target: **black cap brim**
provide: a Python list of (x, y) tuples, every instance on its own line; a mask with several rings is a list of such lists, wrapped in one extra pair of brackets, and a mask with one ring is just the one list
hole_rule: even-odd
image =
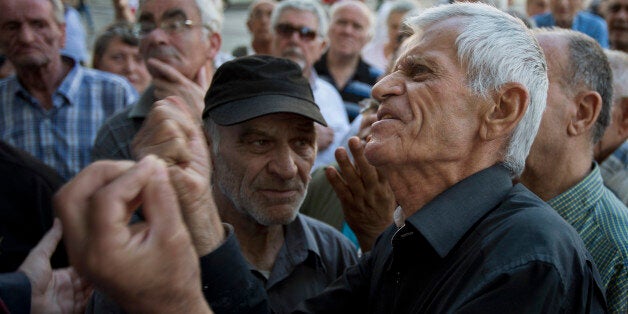
[(299, 98), (286, 95), (273, 94), (271, 95), (261, 95), (233, 101), (220, 105), (207, 111), (206, 114), (216, 123), (220, 125), (227, 126), (244, 122), (264, 115), (276, 113), (292, 113), (300, 115), (310, 119), (324, 126), (327, 126), (325, 119), (323, 118), (317, 105), (309, 101)]

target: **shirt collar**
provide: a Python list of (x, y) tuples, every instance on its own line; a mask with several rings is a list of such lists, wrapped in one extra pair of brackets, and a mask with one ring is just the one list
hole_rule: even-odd
[[(62, 55), (63, 61), (68, 61), (72, 63), (72, 67), (54, 93), (63, 96), (69, 105), (74, 105), (73, 102), (79, 99), (79, 94), (82, 88), (82, 82), (85, 70), (77, 61), (70, 57)], [(17, 87), (15, 91), (16, 94), (27, 99), (34, 99), (20, 81), (16, 75), (12, 76), (17, 84)], [(53, 104), (56, 108), (58, 105), (53, 96)]]
[(563, 217), (573, 217), (573, 221), (578, 220), (579, 217), (588, 215), (587, 210), (582, 210), (585, 209), (592, 208), (595, 203), (597, 203), (603, 194), (604, 184), (597, 163), (593, 162), (593, 169), (583, 180), (559, 195), (548, 201), (547, 203)]
[(155, 101), (154, 92), (155, 87), (151, 84), (142, 94), (137, 102), (130, 111), (128, 115), (129, 118), (146, 118), (151, 109), (154, 102)]
[(495, 165), (470, 176), (459, 182), (439, 195), (407, 219), (406, 223), (411, 225), (423, 235), (441, 258), (445, 257), (472, 227), (486, 214), (500, 204), (512, 188), (512, 182), (509, 171), (503, 165)]
[(84, 87), (82, 83), (85, 69), (74, 59), (66, 56), (63, 56), (64, 61), (68, 61), (72, 62), (72, 68), (65, 77), (61, 84), (56, 92), (65, 97), (67, 102), (71, 105), (77, 105), (72, 102), (81, 99), (79, 95)]

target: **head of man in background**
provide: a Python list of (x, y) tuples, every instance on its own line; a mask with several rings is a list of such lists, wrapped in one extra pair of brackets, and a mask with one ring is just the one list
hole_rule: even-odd
[(327, 45), (326, 39), (328, 24), (326, 13), (318, 3), (308, 0), (291, 0), (282, 2), (274, 9), (271, 19), (271, 26), (274, 34), (272, 48), (273, 55), (279, 57), (287, 58), (299, 64), (303, 70), (304, 76), (309, 79), (314, 64), (321, 56)]
[(602, 11), (608, 26), (609, 38), (611, 48), (623, 51), (628, 53), (628, 0), (606, 0), (602, 6)]
[(273, 10), (277, 4), (277, 2), (273, 0), (255, 0), (249, 7), (249, 13), (246, 25), (252, 37), (251, 46), (256, 54), (264, 54), (268, 55), (272, 53), (271, 44), (272, 44), (271, 15)]
[(134, 105), (114, 115), (98, 132), (92, 153), (92, 159), (134, 159), (130, 147), (131, 141), (140, 128), (155, 101), (171, 96), (179, 96), (200, 115), (203, 107), (203, 98), (211, 82), (214, 70), (214, 60), (221, 46), (220, 30), (223, 18), (221, 8), (216, 6), (217, 2), (210, 0), (146, 0), (141, 3), (137, 16), (135, 31), (140, 38), (140, 53), (146, 61), (146, 66), (152, 77), (151, 84)]

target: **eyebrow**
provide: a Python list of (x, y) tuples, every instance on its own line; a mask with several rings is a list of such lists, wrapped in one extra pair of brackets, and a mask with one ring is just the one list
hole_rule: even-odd
[(410, 72), (414, 69), (419, 66), (425, 66), (429, 68), (433, 72), (439, 72), (440, 67), (438, 63), (431, 58), (427, 58), (423, 56), (419, 55), (409, 55), (404, 57), (400, 58), (395, 66), (395, 70), (400, 70), (404, 72)]

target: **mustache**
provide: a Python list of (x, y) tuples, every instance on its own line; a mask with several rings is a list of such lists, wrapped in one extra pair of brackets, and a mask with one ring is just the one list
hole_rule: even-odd
[(156, 47), (148, 50), (147, 55), (148, 58), (173, 57), (178, 57), (179, 55), (178, 51), (173, 47), (169, 46), (159, 46), (161, 47)]
[(282, 57), (291, 57), (304, 58), (304, 55), (302, 50), (298, 47), (288, 47), (288, 48), (282, 51)]

